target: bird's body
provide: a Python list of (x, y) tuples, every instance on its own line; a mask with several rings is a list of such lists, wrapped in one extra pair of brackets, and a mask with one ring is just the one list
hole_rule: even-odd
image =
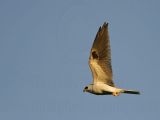
[(108, 24), (104, 23), (104, 24), (101, 29), (101, 27), (100, 27), (93, 44), (91, 50), (89, 60), (89, 65), (92, 72), (93, 80), (92, 84), (89, 85), (84, 88), (84, 92), (87, 92), (98, 95), (106, 95), (111, 94), (115, 96), (117, 96), (121, 93), (138, 94), (140, 93), (138, 91), (130, 90), (126, 90), (115, 87), (115, 86), (112, 79), (112, 74), (111, 57), (110, 46), (109, 39)]
[(91, 84), (87, 87), (91, 88), (88, 92), (93, 94), (100, 95), (109, 95), (113, 93), (117, 93), (122, 91), (122, 89), (119, 89), (108, 85), (100, 82), (98, 83), (99, 82), (92, 84)]

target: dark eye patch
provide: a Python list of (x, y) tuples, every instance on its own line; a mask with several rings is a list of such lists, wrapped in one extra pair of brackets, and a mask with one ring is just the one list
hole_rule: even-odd
[(88, 89), (87, 85), (85, 88), (86, 89)]

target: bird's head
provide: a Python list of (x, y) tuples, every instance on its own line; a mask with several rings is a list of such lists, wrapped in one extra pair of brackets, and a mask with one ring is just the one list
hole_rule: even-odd
[(92, 88), (92, 86), (94, 85), (90, 85), (86, 86), (83, 90), (83, 92), (90, 92), (91, 94), (92, 91), (93, 86)]

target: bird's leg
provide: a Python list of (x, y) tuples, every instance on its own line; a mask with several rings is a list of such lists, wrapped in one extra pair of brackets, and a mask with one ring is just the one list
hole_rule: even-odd
[(112, 95), (115, 96), (119, 96), (120, 94), (120, 92), (113, 92)]

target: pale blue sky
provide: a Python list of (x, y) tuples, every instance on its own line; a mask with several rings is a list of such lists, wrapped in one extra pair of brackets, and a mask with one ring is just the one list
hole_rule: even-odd
[[(3, 120), (92, 120), (140, 120), (160, 119), (160, 86), (160, 36), (160, 0), (105, 0), (64, 0), (1, 0), (0, 3), (0, 87), (0, 119)], [(118, 97), (108, 96), (97, 96), (81, 92), (84, 87), (91, 82), (92, 78), (90, 70), (88, 66), (88, 58), (91, 46), (98, 29), (105, 21), (109, 21), (109, 27), (112, 55), (112, 64), (115, 82), (118, 87), (140, 90), (143, 93), (139, 96), (135, 95), (122, 95)]]

